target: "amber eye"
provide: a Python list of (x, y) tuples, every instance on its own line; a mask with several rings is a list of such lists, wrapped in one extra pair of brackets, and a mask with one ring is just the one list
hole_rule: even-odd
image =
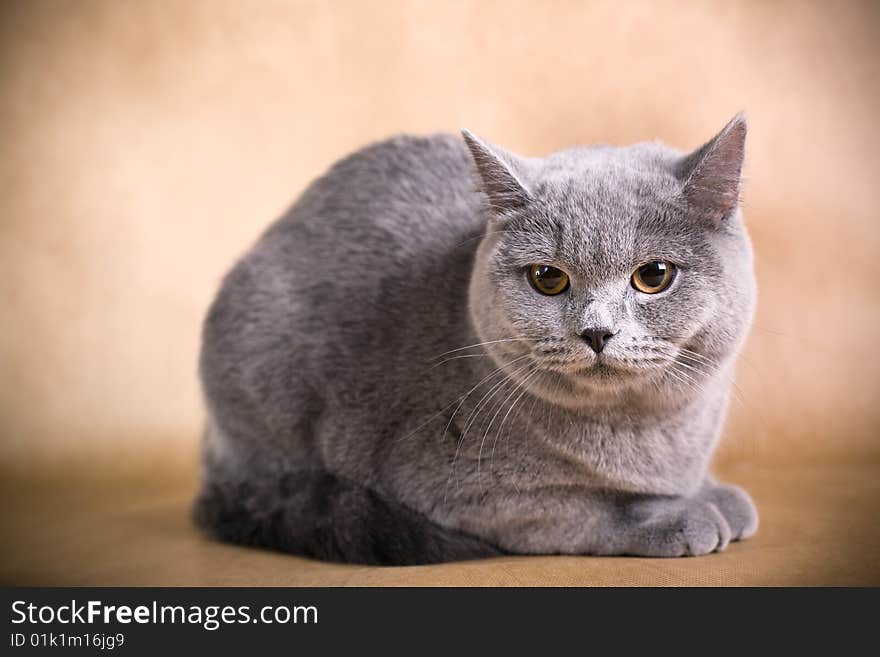
[(676, 269), (675, 265), (666, 261), (651, 261), (641, 266), (633, 273), (631, 281), (633, 287), (641, 292), (648, 294), (656, 294), (666, 289), (671, 283), (675, 277)]
[(567, 274), (560, 269), (547, 265), (531, 265), (529, 268), (529, 279), (533, 287), (539, 292), (545, 295), (557, 295), (568, 289), (569, 285), (569, 278)]

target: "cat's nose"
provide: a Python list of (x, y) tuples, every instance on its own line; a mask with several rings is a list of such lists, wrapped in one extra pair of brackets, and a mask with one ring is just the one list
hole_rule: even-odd
[(610, 329), (602, 327), (598, 328), (585, 328), (581, 330), (579, 334), (590, 346), (596, 353), (602, 352), (606, 342), (615, 334)]

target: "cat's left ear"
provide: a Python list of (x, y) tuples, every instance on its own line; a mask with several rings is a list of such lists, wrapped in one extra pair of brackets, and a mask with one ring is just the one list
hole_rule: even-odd
[(739, 203), (747, 124), (744, 114), (740, 113), (735, 116), (713, 139), (679, 161), (676, 173), (678, 178), (683, 182), (683, 195), (689, 209), (704, 216), (717, 226), (735, 211)]
[(480, 188), (488, 197), (491, 209), (497, 215), (503, 215), (521, 208), (527, 204), (530, 198), (528, 189), (522, 180), (523, 164), (519, 158), (481, 139), (467, 130), (461, 130), (462, 135), (472, 155), (479, 179)]

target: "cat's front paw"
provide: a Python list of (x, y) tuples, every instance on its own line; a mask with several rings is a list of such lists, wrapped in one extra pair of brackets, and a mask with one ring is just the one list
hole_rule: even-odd
[(633, 533), (634, 539), (630, 553), (640, 556), (669, 557), (697, 556), (720, 551), (726, 548), (731, 538), (731, 530), (728, 522), (714, 503), (700, 499), (678, 499), (653, 503), (649, 517), (640, 522)]
[(749, 538), (758, 530), (758, 516), (755, 506), (750, 497), (742, 488), (732, 485), (714, 485), (703, 492), (703, 498), (717, 507), (726, 520), (731, 530), (731, 540), (736, 541)]

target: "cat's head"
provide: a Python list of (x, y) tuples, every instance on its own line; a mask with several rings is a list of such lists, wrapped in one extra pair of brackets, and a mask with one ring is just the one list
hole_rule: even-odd
[(740, 114), (707, 144), (686, 156), (659, 143), (644, 143), (622, 148), (603, 146), (567, 149), (542, 159), (517, 157), (464, 131), (486, 207), (487, 229), (477, 254), (469, 292), (470, 315), (478, 334), (495, 361), (514, 379), (547, 399), (575, 407), (587, 399), (643, 391), (698, 391), (717, 369), (726, 366), (744, 338), (753, 314), (755, 291), (751, 246), (738, 207), (747, 123)]

